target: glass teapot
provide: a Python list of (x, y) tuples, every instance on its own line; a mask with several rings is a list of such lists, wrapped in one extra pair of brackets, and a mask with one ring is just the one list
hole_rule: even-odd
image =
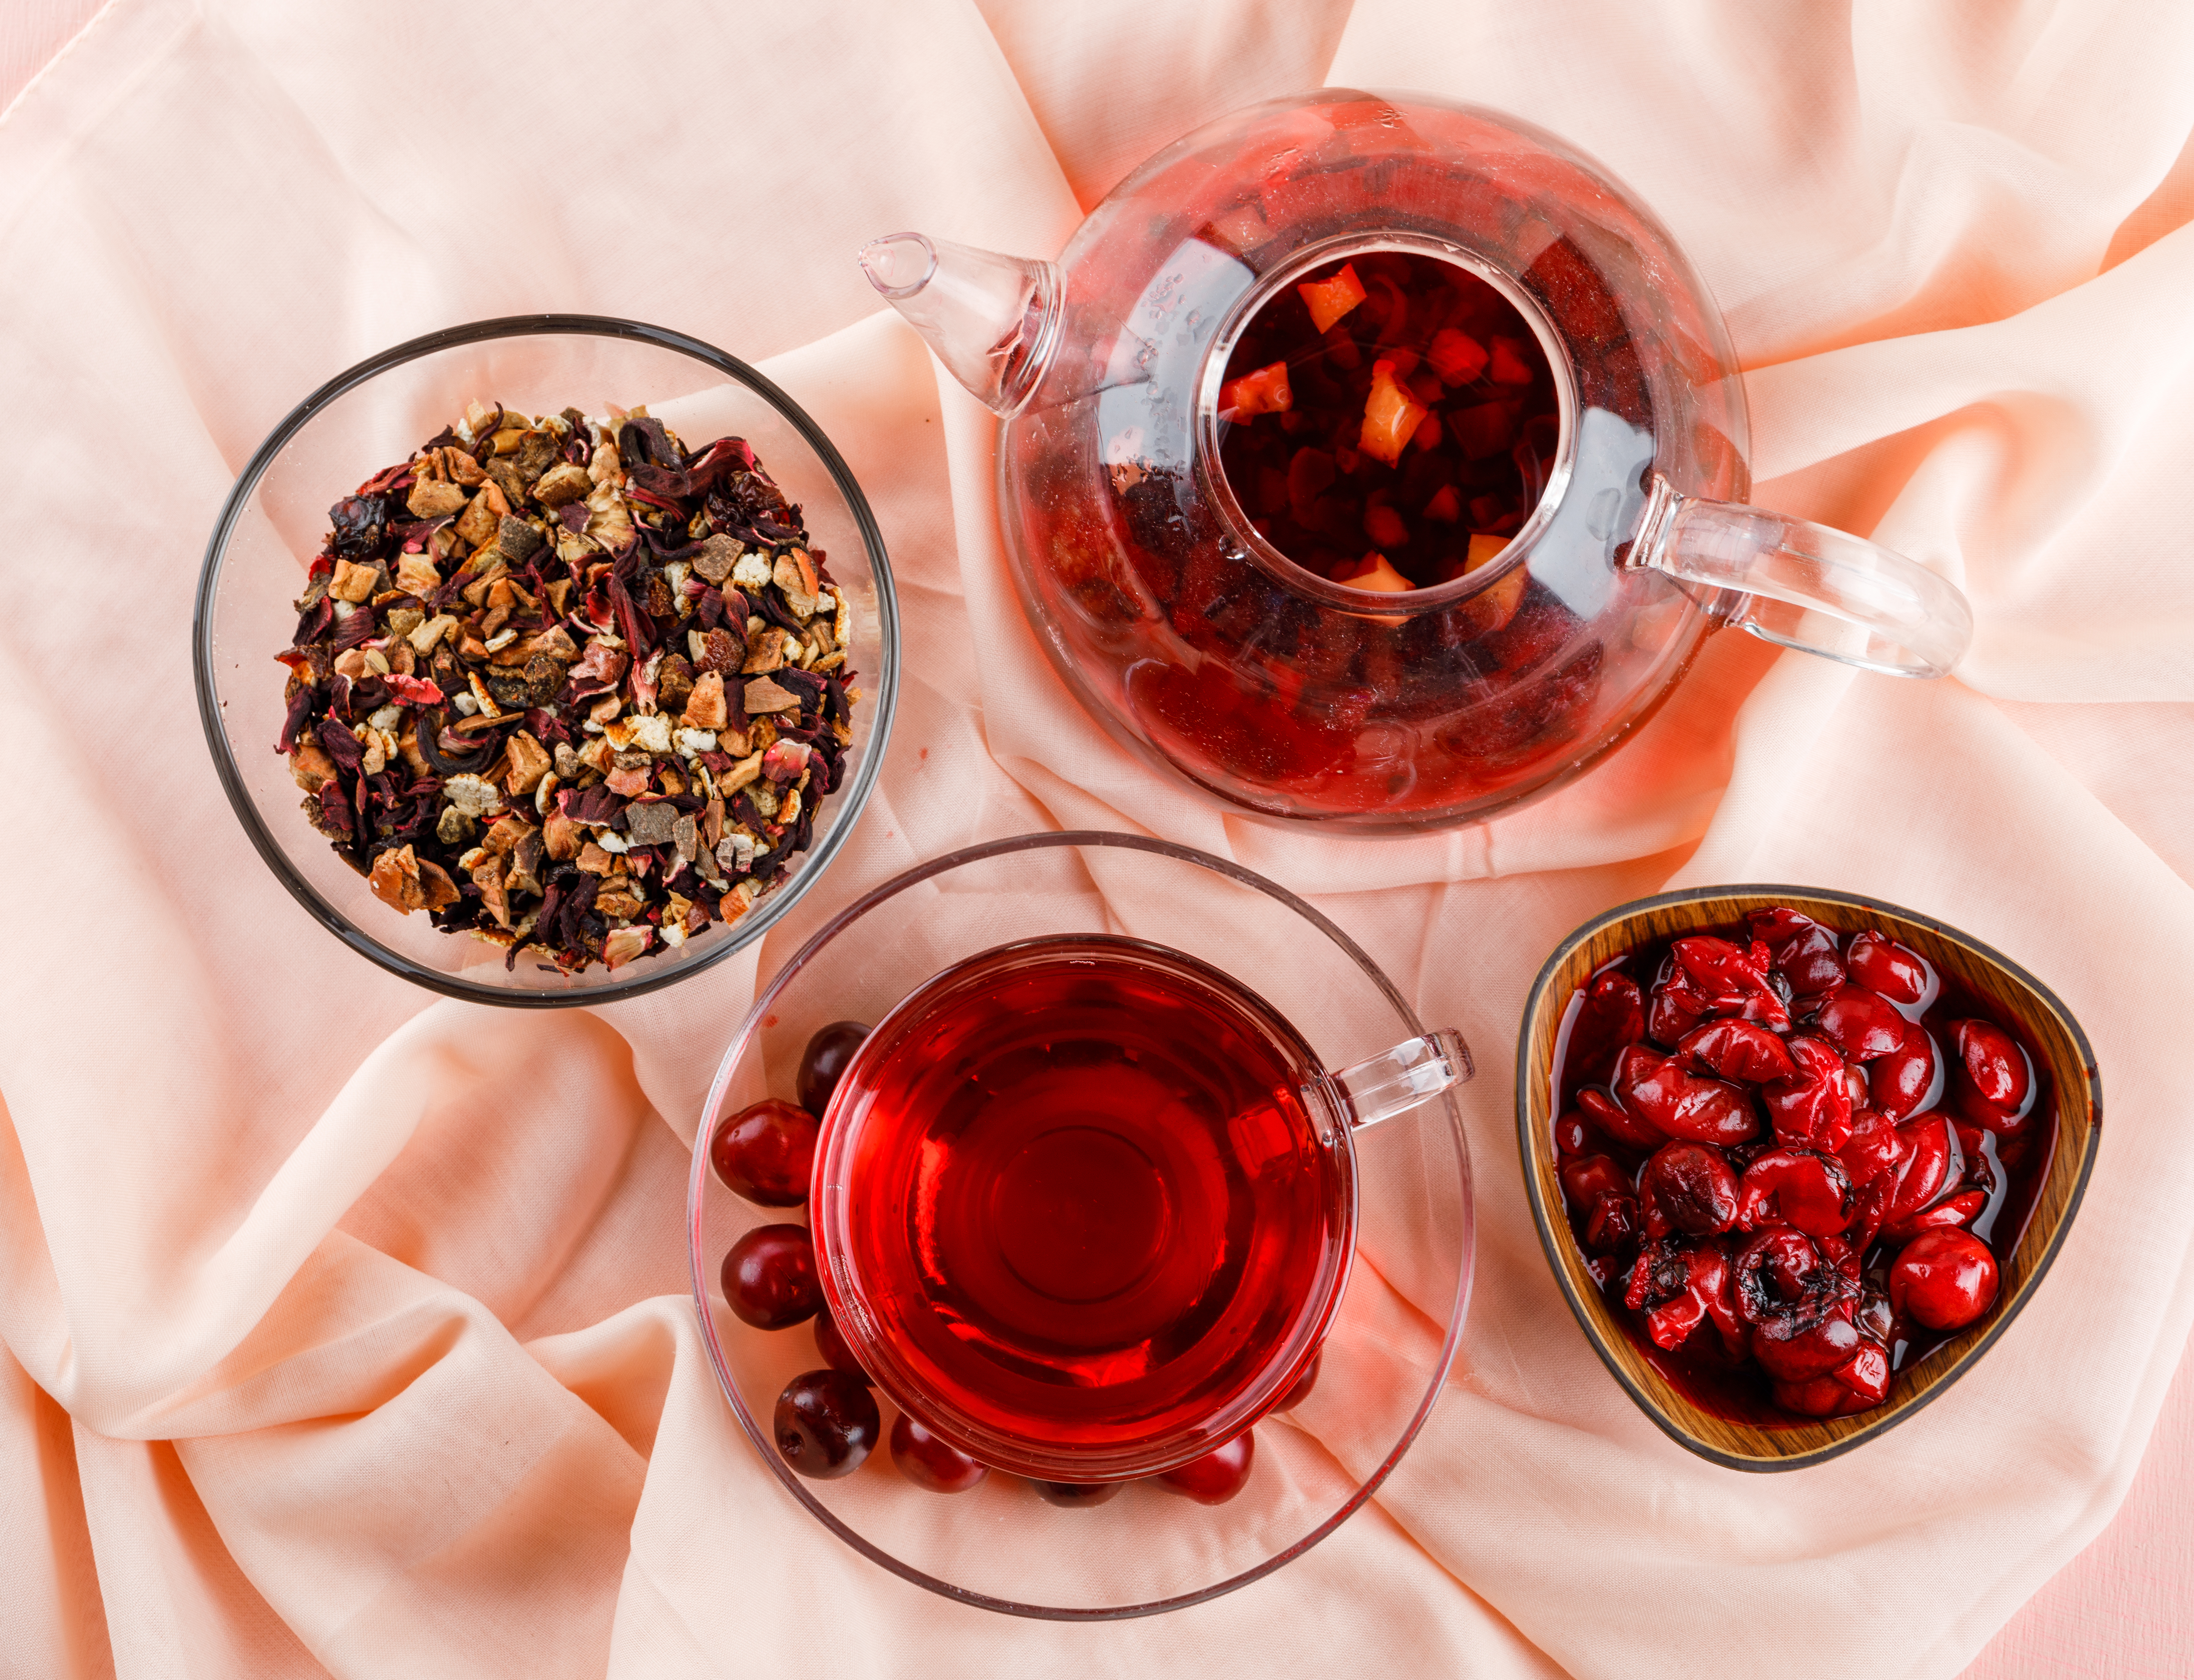
[[(1055, 264), (1002, 256), (907, 232), (875, 241), (860, 253), (864, 272), (960, 380), (1002, 416), (998, 495), (1014, 576), (1025, 611), (1069, 686), (1117, 736), (1152, 760), (1249, 811), (1360, 831), (1406, 831), (1481, 818), (1565, 784), (1640, 728), (1719, 626), (1890, 674), (1941, 675), (1970, 640), (1971, 612), (1956, 588), (1910, 560), (1848, 535), (1749, 507), (1743, 389), (1718, 308), (1660, 224), (1605, 170), (1554, 138), (1510, 117), (1427, 96), (1328, 89), (1251, 106), (1189, 135), (1137, 169), (1087, 218)], [(1318, 355), (1372, 356), (1392, 401), (1443, 415), (1411, 442), (1465, 435), (1502, 405), (1474, 340), (1436, 376), (1381, 337), (1405, 311), (1381, 276), (1400, 259), (1429, 259), (1492, 290), (1485, 301), (1528, 330), (1552, 381), (1544, 414), (1508, 447), (1536, 491), (1468, 543), (1469, 562), (1413, 581), (1381, 559), (1377, 543), (1444, 517), (1450, 542), (1496, 503), (1429, 496), (1416, 457), (1377, 460), (1369, 427), (1302, 441), (1342, 473), (1387, 482), (1364, 507), (1365, 559), (1348, 576), (1283, 553), (1273, 509), (1334, 474), (1318, 461), (1237, 483), (1224, 458), (1233, 427), (1263, 424), (1287, 395), (1253, 402), (1228, 375), (1246, 333), (1289, 296), (1342, 284), (1377, 300), (1330, 328), (1310, 301)], [(1490, 466), (1453, 450), (1464, 485)]]

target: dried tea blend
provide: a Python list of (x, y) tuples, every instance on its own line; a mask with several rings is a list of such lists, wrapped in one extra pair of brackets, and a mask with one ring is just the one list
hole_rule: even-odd
[(474, 403), (465, 417), (330, 507), (330, 530), (311, 569), (293, 645), (276, 657), (290, 669), (281, 738), (309, 821), (392, 909), (492, 943), (570, 973), (599, 960), (612, 969), (745, 915), (810, 843), (817, 806), (841, 781), (858, 690), (851, 687), (852, 608), (790, 505), (744, 439), (726, 437), (691, 451), (646, 410), (533, 417)]

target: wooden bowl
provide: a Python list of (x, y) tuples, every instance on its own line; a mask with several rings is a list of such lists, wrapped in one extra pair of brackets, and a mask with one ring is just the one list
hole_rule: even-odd
[[(1654, 1422), (1680, 1445), (1723, 1466), (1758, 1472), (1804, 1468), (1854, 1448), (1915, 1413), (1976, 1364), (2034, 1293), (2063, 1241), (2088, 1182), (2099, 1138), (2103, 1100), (2094, 1056), (2081, 1028), (2059, 1000), (2026, 971), (1965, 933), (1915, 913), (1852, 895), (1791, 886), (1746, 885), (1666, 893), (1616, 908), (1577, 928), (1547, 959), (1526, 1002), (1519, 1038), (1516, 1098), (1522, 1168), (1539, 1236), (1555, 1276), (1588, 1338), (1617, 1381)], [(1697, 1404), (1647, 1361), (1621, 1312), (1610, 1305), (1587, 1270), (1565, 1211), (1553, 1137), (1551, 1072), (1563, 1015), (1576, 989), (1615, 955), (1663, 938), (1741, 925), (1749, 910), (1786, 904), (1841, 935), (1876, 927), (1918, 952), (2022, 1029), (2028, 1051), (2058, 1107), (2055, 1144), (2025, 1231), (2007, 1258), (2000, 1253), (2001, 1290), (1991, 1311), (1896, 1375), (1884, 1404), (1853, 1417), (1790, 1419), (1770, 1427), (1723, 1417)]]

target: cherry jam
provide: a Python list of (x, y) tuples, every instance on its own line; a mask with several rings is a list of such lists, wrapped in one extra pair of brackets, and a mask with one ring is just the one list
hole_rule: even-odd
[(1559, 403), (1553, 370), (1540, 343), (1513, 303), (1466, 267), (1416, 252), (1370, 251), (1318, 267), (1274, 294), (1249, 322), (1229, 354), (1220, 401), (1221, 468), (1252, 526), (1291, 560), (1332, 581), (1387, 590), (1447, 582), (1492, 557), (1524, 524), (1548, 483), (1559, 439)]
[(1139, 942), (1077, 937), (1000, 948), (936, 976), (882, 1023), (848, 1067), (826, 1118), (818, 1181), (818, 1228), (838, 1325), (876, 1351), (863, 1362), (929, 1429), (987, 1464), (1059, 1476), (1063, 1455), (1142, 1451), (1177, 1439), (1180, 1459), (1197, 1456), (1200, 1428), (1238, 1431), (1284, 1395), (1307, 1360), (1346, 1270), (1355, 1211), (1347, 1142), (1305, 1103), (1316, 1062), (1270, 1007), (1192, 960)]
[[(1567, 1002), (1554, 1066), (1556, 1144), (1571, 1236), (1634, 1346), (1679, 1390), (1708, 1412), (1766, 1428), (1865, 1411), (1886, 1398), (1889, 1382), (1991, 1308), (1999, 1264), (2019, 1244), (2055, 1149), (2057, 1105), (2045, 1061), (2022, 1026), (1915, 953), (1877, 936), (1843, 936), (1783, 909), (1740, 924), (1647, 944), (1605, 963)], [(1947, 1331), (1902, 1310), (1895, 1272), (1900, 1256), (1956, 1237), (1986, 1266), (1986, 1290)], [(1985, 1023), (2006, 1035), (2025, 1087), (2012, 1107), (1990, 1104), (1962, 1068), (1960, 1023)], [(1769, 1272), (1796, 1251), (1824, 1293), (1803, 1308), (1758, 1281), (1745, 1300), (1743, 1257), (1766, 1248)], [(1898, 1084), (1888, 1076), (1898, 1055), (1933, 1056), (1936, 1072)], [(1812, 1341), (1829, 1346), (1815, 1375), (1787, 1373)], [(1720, 1104), (1724, 1141), (1702, 1141), (1701, 1118)], [(1848, 1081), (1848, 1102), (1820, 1101), (1819, 1081)], [(1818, 1071), (1808, 1075), (1801, 1042), (1827, 1046)], [(1857, 1357), (1831, 1371), (1839, 1337)]]

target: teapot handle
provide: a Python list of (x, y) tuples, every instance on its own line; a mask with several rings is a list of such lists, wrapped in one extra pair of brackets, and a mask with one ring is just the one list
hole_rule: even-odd
[(1876, 672), (1915, 678), (1948, 674), (1970, 645), (1973, 623), (1969, 603), (1956, 587), (1904, 555), (1840, 530), (1749, 506), (1682, 496), (1657, 474), (1627, 565), (1651, 568), (1687, 583), (1743, 595), (1725, 618), (1756, 637)]

